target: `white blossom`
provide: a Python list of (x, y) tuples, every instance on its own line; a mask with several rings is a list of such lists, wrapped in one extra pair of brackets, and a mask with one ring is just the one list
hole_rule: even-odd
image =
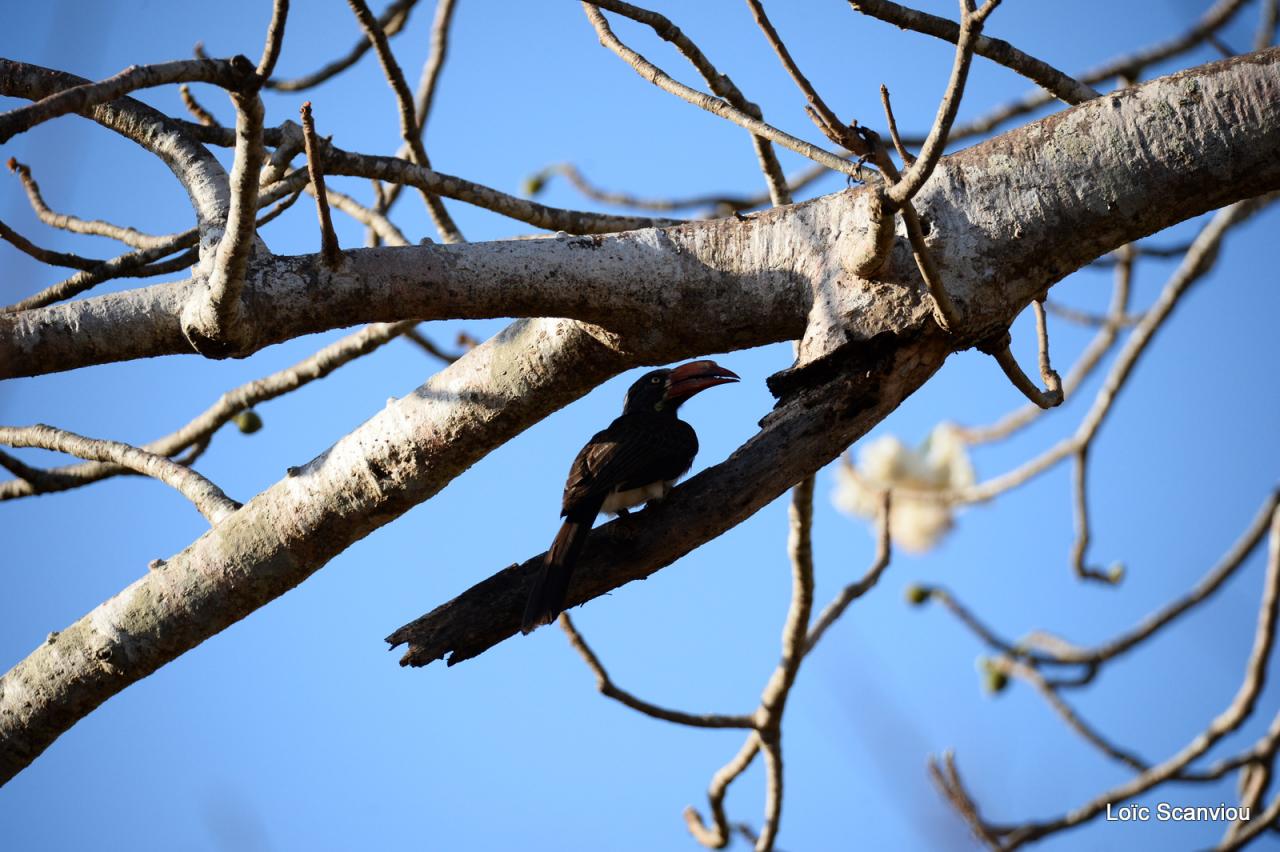
[(940, 423), (918, 449), (909, 448), (893, 435), (883, 436), (862, 446), (856, 466), (845, 463), (836, 469), (837, 484), (833, 494), (833, 502), (840, 511), (875, 521), (879, 510), (881, 493), (886, 489), (895, 489), (890, 519), (890, 534), (895, 544), (911, 552), (922, 553), (932, 549), (953, 525), (953, 508), (946, 503), (909, 497), (909, 492), (944, 492), (973, 485), (975, 477), (965, 443), (952, 423)]

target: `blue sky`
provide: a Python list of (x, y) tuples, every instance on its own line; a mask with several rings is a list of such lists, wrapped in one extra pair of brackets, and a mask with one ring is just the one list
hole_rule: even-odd
[[(7, 849), (694, 849), (679, 813), (689, 803), (704, 808), (708, 779), (738, 749), (740, 733), (687, 730), (640, 716), (596, 694), (592, 677), (556, 629), (508, 641), (463, 666), (401, 670), (381, 637), (504, 566), (544, 549), (554, 534), (565, 469), (582, 442), (618, 412), (629, 375), (615, 379), (493, 453), (435, 497), (346, 551), (300, 587), (105, 703), (0, 792)], [(1266, 252), (1280, 219), (1275, 209), (1235, 231), (1215, 271), (1190, 293), (1136, 372), (1092, 453), (1093, 560), (1129, 568), (1119, 589), (1080, 584), (1070, 575), (1070, 469), (1060, 467), (991, 505), (967, 510), (940, 549), (920, 558), (899, 553), (879, 587), (855, 605), (803, 667), (784, 722), (787, 790), (780, 849), (966, 849), (973, 842), (927, 781), (925, 758), (950, 747), (991, 818), (1010, 821), (1056, 815), (1129, 776), (1068, 733), (1031, 689), (1016, 684), (996, 699), (983, 694), (974, 661), (984, 650), (938, 607), (908, 608), (901, 590), (912, 581), (944, 584), (1008, 636), (1043, 627), (1085, 644), (1105, 640), (1191, 586), (1242, 531), (1278, 478), (1280, 411), (1273, 385), (1276, 265)], [(658, 91), (599, 45), (578, 4), (462, 1), (426, 143), (436, 167), (512, 192), (543, 165), (569, 160), (606, 187), (659, 196), (762, 189), (748, 138), (739, 130)], [(775, 664), (789, 589), (785, 499), (643, 583), (630, 585), (574, 613), (618, 684), (653, 701), (695, 711), (747, 712)], [(0, 600), (0, 668), (6, 668), (206, 529), (191, 505), (157, 482), (133, 478), (0, 506), (6, 589)], [(1250, 646), (1263, 565), (1257, 553), (1208, 606), (1069, 697), (1106, 733), (1153, 761), (1177, 751), (1232, 699)], [(0, 423), (45, 422), (93, 436), (143, 443), (181, 426), (225, 390), (293, 363), (341, 335), (340, 331), (274, 346), (245, 361), (214, 362), (183, 355), (0, 384)], [(209, 12), (192, 3), (59, 1), (7, 9), (0, 54), (100, 79), (132, 64), (186, 57), (197, 40), (213, 55), (259, 55), (270, 3), (226, 0)], [(901, 126), (923, 131), (945, 83), (951, 48), (862, 18), (843, 3), (773, 3), (766, 6), (806, 72), (839, 113), (879, 127), (878, 84), (889, 85)], [(266, 427), (252, 437), (224, 428), (198, 468), (243, 501), (324, 449), (437, 368), (413, 346), (398, 342), (260, 410)], [(164, 234), (192, 224), (186, 197), (164, 167), (88, 121), (65, 117), (10, 141), (0, 153), (30, 164), (52, 207)], [(1008, 0), (986, 29), (1071, 72), (1183, 30), (1206, 5), (1187, 1), (1037, 4)], [(660, 5), (779, 127), (817, 141), (796, 93), (739, 2)], [(330, 86), (302, 95), (266, 95), (269, 124), (293, 117), (309, 97), (321, 132), (348, 149), (392, 154), (399, 142), (391, 93), (370, 57)], [(963, 352), (876, 430), (918, 443), (940, 419), (985, 424), (1021, 402), (989, 357)], [(763, 380), (790, 362), (788, 345), (722, 355), (744, 381), (697, 398), (683, 410), (702, 440), (697, 469), (726, 457), (772, 405)], [(819, 602), (862, 573), (874, 550), (866, 527), (831, 508), (829, 470), (818, 476), (815, 548)], [(294, 2), (279, 72), (306, 73), (359, 36), (343, 2)], [(1214, 842), (1218, 826), (1093, 826), (1048, 841), (1046, 849), (1195, 848)], [(1098, 380), (1015, 440), (974, 453), (980, 478), (1006, 471), (1074, 429)], [(32, 218), (16, 178), (0, 176), (0, 217), (44, 246), (107, 257), (111, 244), (46, 229)], [(960, 121), (1027, 90), (1019, 77), (977, 60)], [(315, 217), (307, 199), (263, 233), (278, 254), (316, 251)], [(57, 275), (0, 246), (6, 302), (50, 284)], [(525, 226), (450, 201), (460, 227), (473, 242), (524, 233)], [(1077, 307), (1104, 308), (1110, 278), (1090, 270), (1059, 284), (1053, 295)], [(736, 783), (727, 801), (731, 818), (759, 826), (764, 781), (758, 765)], [(700, 83), (650, 31), (616, 21), (616, 33), (684, 81)], [(393, 43), (412, 83), (427, 52), (428, 6)], [(1232, 779), (1214, 787), (1167, 787), (1144, 800), (1209, 805), (1235, 798)], [(1251, 722), (1212, 753), (1227, 754), (1254, 741), (1278, 705), (1272, 685)], [(1060, 321), (1052, 325), (1054, 359), (1064, 371), (1090, 334)], [(1138, 269), (1135, 306), (1152, 300), (1172, 265), (1156, 260)], [(416, 195), (398, 207), (411, 240), (432, 234)], [(500, 321), (426, 325), (445, 344), (461, 329), (484, 338)], [(1014, 325), (1015, 353), (1035, 363), (1030, 315)], [(1253, 6), (1223, 36), (1241, 50), (1252, 39)], [(576, 208), (587, 204), (557, 180), (542, 200)], [(142, 94), (149, 103), (180, 114), (176, 88)], [(204, 105), (230, 122), (226, 96), (197, 86)], [(338, 215), (342, 245), (360, 245), (362, 231)], [(1192, 222), (1156, 239), (1174, 243), (1195, 232)], [(368, 198), (365, 182), (334, 181), (336, 187)], [(920, 7), (954, 17), (951, 2)], [(1216, 58), (1200, 49), (1178, 66)], [(844, 186), (830, 176), (813, 193)]]

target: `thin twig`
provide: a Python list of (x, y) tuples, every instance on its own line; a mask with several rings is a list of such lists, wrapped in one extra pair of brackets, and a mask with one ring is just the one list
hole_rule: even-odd
[(881, 100), (886, 119), (887, 126), (893, 145), (904, 165), (908, 167), (914, 162), (914, 158), (907, 150), (900, 136), (891, 104), (889, 89), (882, 83), (880, 87)]
[[(340, 367), (375, 350), (416, 325), (416, 320), (396, 323), (379, 323), (368, 326), (321, 349), (309, 357), (289, 367), (226, 392), (211, 406), (179, 430), (145, 445), (142, 449), (149, 453), (166, 457), (175, 456), (192, 447), (204, 448), (214, 433), (241, 412), (267, 401), (284, 395), (328, 375)], [(0, 483), (0, 501), (75, 488), (127, 472), (121, 465), (99, 462), (90, 463), (38, 471), (38, 477), (25, 476), (21, 479)], [(196, 452), (184, 460), (184, 464), (191, 464), (200, 453)]]
[(687, 828), (696, 841), (708, 848), (719, 849), (727, 845), (730, 837), (730, 831), (724, 807), (724, 799), (730, 784), (746, 770), (760, 750), (760, 737), (754, 730), (747, 737), (738, 753), (713, 776), (708, 789), (708, 802), (712, 818), (712, 825), (708, 827), (699, 811), (693, 806), (686, 807), (683, 813)]
[[(414, 101), (415, 107), (415, 125), (418, 138), (423, 139), (448, 51), (450, 30), (456, 4), (455, 0), (438, 0), (431, 30), (428, 55), (423, 67)], [(385, 214), (397, 200), (402, 186), (397, 184), (390, 187), (383, 198), (378, 199), (376, 209)], [(409, 155), (408, 145), (403, 143), (396, 155), (403, 158)]]
[(806, 111), (815, 124), (834, 144), (841, 145), (860, 157), (871, 153), (870, 147), (851, 125), (842, 121), (825, 102), (798, 66), (768, 17), (760, 0), (746, 0), (755, 20), (789, 75), (804, 95), (808, 103)]
[[(386, 34), (378, 24), (364, 0), (348, 0), (348, 4), (370, 40), (377, 55), (381, 66), (396, 97), (402, 139), (409, 147), (411, 161), (421, 167), (430, 169), (431, 165), (418, 131), (413, 98), (400, 67), (390, 48)], [(420, 188), (420, 193), (442, 239), (447, 243), (464, 242), (462, 235), (438, 196)]]
[(262, 55), (256, 68), (256, 73), (265, 82), (272, 74), (281, 50), (289, 8), (289, 0), (274, 0), (272, 16), (270, 21)]
[(23, 185), (32, 208), (41, 222), (52, 227), (76, 233), (107, 237), (135, 248), (145, 249), (168, 246), (172, 239), (172, 235), (160, 236), (142, 233), (132, 228), (119, 226), (100, 220), (87, 220), (55, 212), (49, 208), (44, 200), (39, 186), (27, 165), (10, 158), (7, 165), (11, 171), (16, 173)]
[[(376, 235), (381, 244), (396, 246), (405, 246), (410, 244), (398, 227), (376, 209), (367, 207), (350, 196), (327, 188), (325, 193), (330, 206), (339, 210), (365, 226)], [(315, 194), (314, 185), (308, 185), (307, 192)]]
[[(265, 84), (265, 88), (283, 91), (298, 91), (313, 87), (327, 81), (352, 66), (369, 51), (372, 46), (368, 38), (359, 38), (350, 51), (342, 57), (327, 64), (316, 71), (298, 78), (286, 79), (270, 79)], [(418, 0), (396, 0), (378, 17), (377, 25), (387, 37), (395, 36), (403, 30), (409, 18), (409, 14)]]
[(848, 585), (823, 609), (810, 627), (805, 643), (805, 654), (810, 653), (831, 625), (839, 619), (850, 604), (871, 590), (877, 583), (890, 562), (892, 551), (890, 531), (891, 503), (892, 491), (886, 490), (882, 498), (877, 527), (877, 544), (874, 559), (861, 579)]
[[(122, 277), (141, 277), (168, 273), (189, 267), (198, 260), (198, 250), (193, 248), (168, 260), (161, 259), (184, 247), (195, 246), (199, 239), (199, 228), (193, 228), (168, 238), (168, 242), (151, 249), (146, 249), (124, 254), (103, 262), (92, 270), (81, 272), (9, 306), (0, 307), (0, 314), (17, 312), (41, 307), (72, 298), (100, 283)], [(258, 219), (258, 227), (265, 224), (289, 206), (296, 197), (306, 173), (303, 169), (273, 186), (258, 199), (260, 206), (274, 202), (278, 205)]]
[(204, 126), (213, 127), (221, 127), (220, 122), (198, 102), (187, 84), (179, 85), (180, 96), (184, 105), (194, 118)]
[[(928, 247), (919, 217), (911, 200), (907, 199), (900, 207), (909, 242), (917, 268), (926, 284), (932, 298), (935, 322), (945, 331), (959, 328), (962, 320), (958, 309), (945, 287), (945, 283)], [(906, 165), (910, 166), (913, 162), (898, 136), (887, 89), (883, 84), (881, 90), (882, 103), (893, 143)], [(901, 179), (896, 167), (878, 144), (874, 155), (887, 180), (896, 185)]]
[[(995, 129), (1008, 120), (1027, 114), (1058, 99), (1069, 104), (1081, 103), (1100, 95), (1092, 86), (1118, 77), (1136, 79), (1145, 68), (1192, 49), (1229, 22), (1249, 0), (1218, 0), (1190, 29), (1175, 38), (1115, 59), (1073, 78), (997, 39), (982, 38), (975, 49), (978, 54), (1006, 66), (1041, 86), (1018, 100), (997, 108), (990, 113), (953, 130), (951, 137), (953, 141), (975, 137)], [(911, 29), (954, 43), (960, 28), (953, 22), (915, 11), (884, 0), (862, 0), (855, 5), (860, 11), (900, 27)], [(923, 140), (907, 139), (908, 144), (918, 144)]]
[[(702, 50), (677, 26), (663, 15), (633, 5), (622, 0), (602, 0), (596, 5), (650, 27), (658, 36), (672, 44), (700, 74), (713, 93), (735, 110), (757, 122), (762, 121), (763, 116), (759, 107), (744, 96), (728, 75), (719, 72)], [(789, 192), (778, 194), (788, 185), (772, 146), (765, 136), (753, 132), (752, 143), (770, 191), (770, 200), (776, 206), (791, 203)], [(600, 21), (604, 20), (598, 9), (594, 12)]]
[(174, 488), (194, 504), (198, 511), (215, 525), (239, 508), (240, 504), (228, 498), (222, 490), (199, 474), (166, 458), (120, 442), (93, 439), (41, 424), (23, 428), (0, 426), (0, 444), (16, 447), (33, 447), (61, 452), (81, 458), (118, 465), (159, 480)]
[[(754, 209), (771, 203), (771, 194), (767, 192), (759, 194), (738, 196), (721, 193), (711, 193), (680, 198), (652, 198), (600, 188), (588, 180), (577, 167), (569, 163), (559, 163), (545, 168), (530, 179), (532, 188), (539, 190), (550, 175), (559, 174), (566, 178), (575, 189), (592, 200), (616, 206), (656, 212), (672, 212), (697, 208), (709, 208), (712, 214), (721, 216)], [(794, 195), (832, 171), (823, 166), (814, 164), (786, 179), (788, 191)]]
[(976, 11), (970, 11), (967, 0), (961, 0), (962, 20), (952, 69), (945, 93), (939, 104), (935, 120), (915, 161), (911, 163), (901, 180), (894, 183), (888, 190), (889, 197), (895, 206), (900, 206), (914, 197), (930, 176), (945, 149), (954, 120), (962, 98), (975, 45), (980, 36), (985, 19), (998, 5), (1001, 0), (988, 0)]
[[(1028, 78), (1067, 103), (1074, 104), (1096, 97), (1098, 93), (1086, 84), (1019, 50), (1008, 43), (998, 39), (982, 36), (974, 43), (974, 52)], [(850, 0), (850, 5), (859, 12), (882, 20), (904, 29), (908, 29), (956, 44), (962, 36), (963, 26), (949, 20), (902, 6), (887, 0)]]
[(1097, 817), (1109, 805), (1133, 798), (1173, 778), (1225, 736), (1236, 730), (1252, 713), (1266, 680), (1268, 662), (1275, 643), (1277, 615), (1280, 608), (1280, 508), (1271, 515), (1267, 571), (1260, 602), (1254, 641), (1240, 686), (1230, 704), (1210, 722), (1207, 727), (1174, 755), (1131, 780), (1099, 795), (1083, 805), (1057, 818), (1038, 822), (1030, 822), (1004, 832), (1000, 848), (1010, 850), (1059, 831), (1074, 827)]
[(667, 92), (711, 113), (735, 123), (757, 136), (764, 138), (856, 180), (863, 180), (860, 168), (837, 155), (788, 134), (751, 116), (722, 99), (698, 91), (678, 82), (619, 40), (597, 6), (615, 7), (616, 3), (593, 4), (584, 2), (583, 6), (602, 43), (634, 68), (640, 76)]
[(597, 688), (600, 693), (628, 707), (652, 718), (693, 727), (708, 728), (753, 728), (755, 724), (753, 716), (746, 714), (692, 714), (664, 708), (643, 700), (616, 686), (597, 657), (573, 624), (569, 614), (562, 612), (558, 621), (571, 645), (579, 654), (596, 677)]
[(1087, 477), (1089, 444), (1084, 444), (1075, 453), (1073, 483), (1075, 524), (1075, 538), (1072, 546), (1070, 559), (1073, 570), (1077, 577), (1083, 580), (1092, 580), (1112, 584), (1118, 582), (1121, 576), (1118, 572), (1114, 573), (1101, 571), (1086, 564), (1086, 557), (1090, 539), (1090, 529), (1088, 505)]
[(404, 333), (404, 338), (415, 344), (429, 354), (445, 363), (452, 363), (460, 358), (462, 354), (452, 354), (440, 349), (438, 345), (415, 328), (411, 328)]
[(621, 216), (555, 208), (511, 195), (465, 179), (421, 167), (403, 159), (349, 153), (323, 143), (325, 174), (361, 177), (380, 180), (389, 183), (401, 183), (490, 210), (536, 227), (573, 234), (607, 233), (678, 224), (675, 220), (641, 216)]
[(1043, 392), (1025, 375), (1011, 351), (1008, 333), (991, 348), (982, 348), (985, 353), (992, 354), (1012, 384), (1034, 404), (1044, 409), (1052, 408), (1062, 404), (1064, 397), (1061, 379), (1052, 368), (1049, 360), (1047, 326), (1042, 299), (1033, 303), (1036, 316), (1040, 374), (1047, 388)]
[(45, 264), (87, 271), (101, 266), (105, 261), (98, 259), (85, 258), (77, 255), (44, 248), (33, 243), (0, 220), (0, 237), (27, 255)]
[(255, 77), (254, 68), (242, 55), (228, 60), (182, 60), (152, 65), (133, 66), (105, 80), (71, 87), (0, 115), (0, 144), (39, 124), (69, 113), (81, 113), (94, 106), (118, 99), (136, 90), (176, 83), (204, 82), (219, 85), (232, 91), (237, 91), (253, 85)]
[(231, 92), (231, 98), (237, 114), (235, 154), (230, 179), (232, 197), (224, 234), (217, 247), (204, 301), (209, 313), (188, 329), (188, 333), (197, 349), (211, 344), (215, 352), (232, 335), (234, 326), (243, 320), (241, 299), (249, 262), (255, 243), (260, 171), (265, 158), (262, 143), (264, 108), (257, 88), (244, 92)]
[[(1130, 318), (1128, 313), (1134, 265), (1137, 251), (1131, 244), (1115, 251), (1119, 259), (1115, 271), (1111, 302), (1100, 329), (1072, 367), (1063, 383), (1064, 396), (1072, 396), (1111, 350), (1118, 339), (1120, 329)], [(961, 428), (960, 432), (965, 441), (971, 444), (984, 443), (1003, 439), (1038, 419), (1046, 410), (1032, 402), (990, 426)], [(1053, 306), (1046, 302), (1046, 307), (1052, 311)], [(1140, 320), (1140, 316), (1134, 319), (1135, 323)]]
[(335, 270), (341, 263), (342, 255), (332, 221), (325, 187), (323, 169), (318, 152), (311, 101), (303, 102), (300, 112), (310, 183), (316, 202), (321, 231), (321, 255), (326, 265)]

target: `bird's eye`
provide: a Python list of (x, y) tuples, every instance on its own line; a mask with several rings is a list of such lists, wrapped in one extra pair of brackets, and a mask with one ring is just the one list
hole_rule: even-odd
[(660, 382), (661, 378), (657, 376), (655, 376), (650, 379), (651, 383), (656, 384)]

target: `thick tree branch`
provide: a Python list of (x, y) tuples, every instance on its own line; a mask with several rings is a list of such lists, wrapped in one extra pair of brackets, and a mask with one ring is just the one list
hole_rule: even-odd
[[(1280, 160), (1271, 155), (1280, 145), (1280, 50), (1273, 49), (1173, 75), (1073, 109), (944, 159), (914, 203), (932, 226), (929, 247), (955, 301), (963, 303), (974, 342), (1007, 328), (1012, 308), (1024, 306), (1067, 273), (1126, 243), (1203, 211), (1280, 186)], [(836, 339), (868, 334), (847, 298), (858, 289), (839, 285), (848, 250), (866, 224), (862, 192), (852, 191), (762, 214), (746, 222), (722, 220), (602, 237), (348, 252), (343, 274), (331, 274), (313, 257), (277, 258), (254, 269), (254, 343), (236, 354), (346, 322), (552, 314), (648, 334), (656, 324), (676, 326), (663, 333), (704, 335), (708, 309), (730, 319), (713, 351), (723, 351), (741, 337), (785, 339), (751, 330), (761, 317), (779, 314), (778, 298), (789, 307), (819, 300)], [(188, 351), (175, 311), (191, 285), (176, 284), (111, 295), (0, 319), (0, 375), (32, 375), (110, 361)], [(889, 310), (911, 313), (921, 310), (914, 284)], [(891, 260), (888, 279), (917, 280), (898, 260)], [(1013, 275), (993, 283), (989, 270), (1015, 270)], [(815, 235), (826, 233), (852, 238), (829, 243)], [(795, 318), (773, 320), (794, 333)], [(1068, 246), (1056, 237), (1072, 232)]]

